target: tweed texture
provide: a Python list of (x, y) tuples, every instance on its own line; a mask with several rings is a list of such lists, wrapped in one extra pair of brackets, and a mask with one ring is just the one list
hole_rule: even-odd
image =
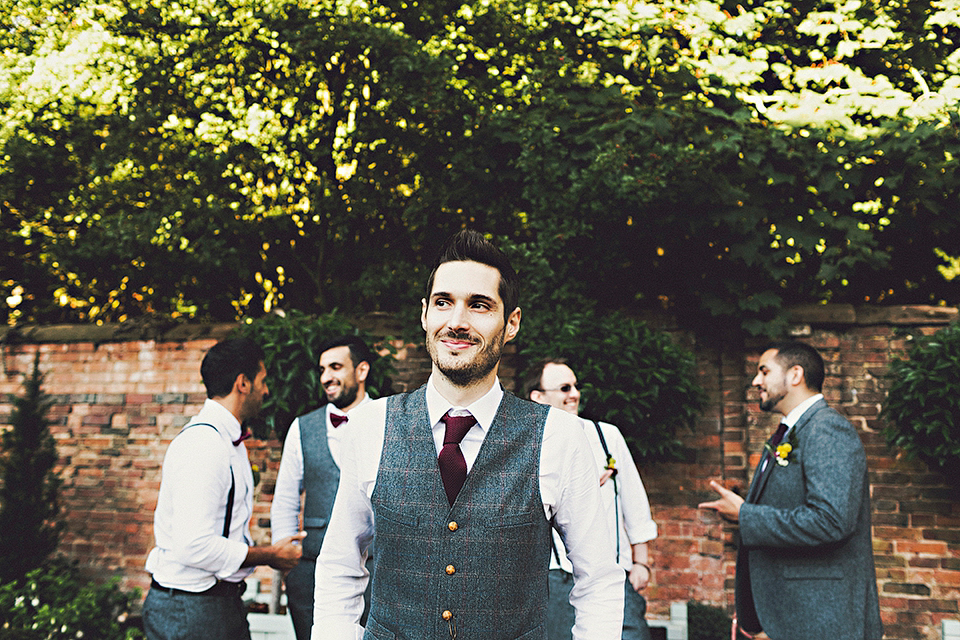
[[(539, 487), (539, 466), (542, 438), (548, 407), (524, 401), (505, 393), (497, 414), (453, 507), (449, 505), (442, 483), (425, 400), (425, 386), (416, 391), (388, 398), (384, 447), (372, 500), (375, 517), (376, 554), (371, 609), (365, 637), (422, 640), (447, 638), (496, 640), (543, 639), (550, 543), (550, 524), (545, 517)], [(446, 610), (453, 615), (448, 621), (442, 617)]]
[(303, 559), (315, 560), (318, 556), (330, 517), (340, 478), (340, 471), (330, 453), (327, 441), (326, 424), (327, 405), (299, 418), (304, 475), (304, 526), (307, 536), (303, 541)]
[(827, 637), (848, 640), (880, 640), (882, 633), (871, 534), (869, 486), (864, 448), (852, 424), (821, 400), (805, 411), (788, 440), (796, 443), (785, 467), (771, 460), (772, 469), (756, 475), (740, 513), (740, 544), (736, 575), (736, 606), (740, 625), (747, 631), (764, 630), (773, 640), (804, 640)]

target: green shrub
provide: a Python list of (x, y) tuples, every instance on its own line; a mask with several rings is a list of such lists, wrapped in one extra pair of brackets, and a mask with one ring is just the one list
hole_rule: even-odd
[(394, 373), (395, 351), (387, 339), (379, 343), (367, 333), (358, 329), (346, 318), (334, 312), (318, 316), (312, 316), (293, 310), (282, 315), (271, 314), (246, 323), (236, 330), (237, 334), (253, 339), (264, 349), (270, 394), (264, 404), (260, 419), (252, 426), (257, 437), (268, 437), (273, 430), (283, 440), (292, 419), (326, 403), (317, 368), (320, 347), (325, 341), (341, 335), (357, 335), (366, 341), (376, 355), (378, 350), (386, 349), (388, 353), (377, 358), (371, 365), (371, 371), (367, 381), (367, 390), (373, 398), (392, 393), (390, 376)]
[(102, 585), (89, 584), (82, 580), (76, 567), (58, 559), (28, 573), (24, 579), (0, 584), (0, 640), (75, 640), (82, 638), (93, 640), (119, 640), (144, 638), (139, 630), (127, 626), (131, 604), (140, 599), (139, 589), (129, 594), (120, 590), (116, 579)]
[(889, 444), (901, 448), (909, 455), (925, 462), (931, 469), (942, 472), (952, 483), (960, 485), (960, 325), (952, 325), (929, 337), (917, 338), (909, 350), (907, 359), (895, 359), (890, 366), (891, 383), (881, 415), (885, 422), (884, 434)]
[(688, 640), (726, 640), (730, 637), (732, 620), (723, 607), (690, 601), (687, 608), (688, 620)]
[(0, 536), (0, 583), (21, 579), (31, 570), (41, 566), (56, 549), (62, 525), (57, 521), (59, 512), (57, 493), (60, 482), (53, 469), (57, 459), (56, 449), (46, 416), (50, 401), (41, 389), (43, 378), (35, 358), (32, 374), (25, 380), (25, 395), (13, 399), (12, 428), (4, 431), (0, 440)]
[(558, 307), (523, 326), (520, 350), (527, 366), (544, 357), (566, 357), (581, 383), (582, 396), (581, 413), (584, 417), (607, 421), (618, 426), (638, 459), (652, 460), (676, 458), (682, 454), (682, 445), (677, 436), (678, 427), (692, 427), (703, 405), (705, 394), (697, 382), (694, 356), (666, 333), (654, 330), (644, 323), (621, 313), (599, 313), (588, 309), (572, 312), (568, 308)]

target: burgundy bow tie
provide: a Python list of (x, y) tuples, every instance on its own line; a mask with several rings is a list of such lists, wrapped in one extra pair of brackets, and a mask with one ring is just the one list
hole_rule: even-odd
[(331, 412), (330, 415), (330, 419), (333, 427), (336, 428), (348, 421), (348, 416)]
[(238, 446), (242, 442), (252, 436), (252, 432), (248, 429), (245, 429), (241, 435), (238, 439), (233, 441), (233, 446)]

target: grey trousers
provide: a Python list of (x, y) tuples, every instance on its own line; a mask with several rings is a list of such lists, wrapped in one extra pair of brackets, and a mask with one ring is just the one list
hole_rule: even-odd
[[(549, 571), (549, 594), (547, 612), (547, 640), (571, 640), (575, 617), (574, 609), (569, 603), (569, 596), (574, 583), (572, 575), (557, 569)], [(650, 630), (645, 620), (646, 602), (643, 596), (634, 590), (628, 580), (624, 580), (624, 615), (622, 640), (651, 640)]]
[(245, 606), (239, 596), (233, 597), (194, 594), (170, 593), (151, 588), (146, 597), (143, 608), (144, 629), (148, 640), (251, 640)]

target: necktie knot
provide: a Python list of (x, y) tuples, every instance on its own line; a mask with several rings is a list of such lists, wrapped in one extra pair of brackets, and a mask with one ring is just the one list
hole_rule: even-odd
[(344, 423), (348, 421), (348, 416), (344, 414), (340, 414), (332, 412), (330, 412), (330, 418), (332, 426), (336, 428), (340, 426)]
[(476, 424), (476, 420), (472, 415), (452, 416), (448, 411), (441, 419), (446, 425), (443, 443), (445, 445), (453, 444), (458, 446), (469, 430)]
[(778, 426), (771, 438), (770, 442), (772, 446), (776, 446), (780, 444), (788, 428), (788, 424), (781, 422)]

